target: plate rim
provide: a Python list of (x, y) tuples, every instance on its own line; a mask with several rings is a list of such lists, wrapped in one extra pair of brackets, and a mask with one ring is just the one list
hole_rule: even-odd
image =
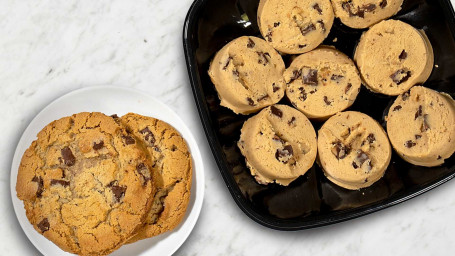
[[(255, 211), (250, 202), (245, 199), (234, 179), (225, 165), (218, 141), (214, 132), (209, 124), (211, 120), (207, 106), (204, 102), (203, 93), (197, 89), (202, 85), (199, 76), (192, 44), (191, 39), (191, 35), (192, 27), (197, 24), (197, 16), (209, 0), (195, 0), (187, 13), (183, 28), (183, 45), (188, 75), (193, 94), (204, 130), (212, 152), (222, 177), (232, 197), (240, 209), (252, 220), (264, 226), (275, 230), (286, 231), (294, 231), (315, 228), (343, 222), (379, 211), (401, 203), (425, 193), (447, 182), (455, 177), (455, 172), (446, 175), (434, 181), (429, 183), (423, 188), (410, 190), (404, 195), (397, 194), (381, 201), (369, 204), (353, 209), (349, 209), (324, 215), (304, 221), (299, 221), (265, 217)], [(455, 23), (455, 12), (450, 0), (438, 0), (442, 7), (446, 19), (450, 19), (451, 23)], [(455, 26), (449, 28), (455, 38)]]
[[(34, 123), (38, 122), (38, 118), (44, 113), (52, 108), (53, 105), (69, 97), (73, 97), (77, 94), (89, 92), (93, 90), (105, 90), (103, 91), (115, 90), (126, 91), (124, 92), (139, 94), (150, 99), (155, 103), (166, 109), (181, 126), (179, 133), (183, 131), (188, 135), (184, 137), (191, 151), (193, 166), (193, 178), (192, 187), (193, 193), (196, 193), (193, 208), (190, 212), (186, 212), (186, 220), (182, 222), (176, 227), (174, 232), (178, 232), (180, 227), (187, 223), (188, 228), (182, 231), (183, 237), (169, 251), (169, 255), (174, 254), (183, 244), (189, 237), (195, 226), (199, 218), (203, 203), (205, 194), (205, 172), (204, 164), (199, 146), (195, 139), (194, 135), (185, 123), (175, 111), (155, 97), (144, 91), (135, 88), (113, 85), (94, 85), (72, 90), (52, 100), (39, 111), (28, 124), (22, 133), (17, 143), (12, 160), (10, 172), (10, 191), (14, 212), (22, 230), (28, 239), (41, 254), (47, 255), (39, 242), (32, 238), (30, 234), (25, 227), (30, 222), (19, 220), (18, 211), (25, 212), (23, 201), (17, 198), (15, 186), (17, 182), (17, 175), (12, 175), (17, 164), (20, 164), (22, 156), (19, 146), (26, 140), (26, 135), (30, 133), (31, 127)], [(16, 199), (20, 201), (20, 206), (15, 203)], [(189, 219), (191, 214), (195, 214), (193, 218)], [(172, 234), (171, 232), (167, 232), (160, 235), (167, 234)], [(63, 252), (72, 255), (72, 254), (62, 250), (58, 247)], [(140, 253), (147, 253), (148, 250), (145, 250)], [(195, 168), (198, 164), (199, 168)], [(197, 183), (193, 181), (197, 179)], [(54, 242), (47, 240), (51, 243)]]

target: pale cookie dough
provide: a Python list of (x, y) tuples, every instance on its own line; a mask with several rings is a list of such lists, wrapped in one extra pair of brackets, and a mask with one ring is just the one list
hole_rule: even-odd
[(338, 185), (347, 189), (354, 190), (370, 186), (381, 178), (384, 174), (389, 164), (391, 157), (391, 147), (386, 134), (380, 125), (372, 118), (360, 112), (348, 111), (346, 112), (341, 112), (328, 119), (318, 132), (318, 154), (320, 163), (325, 175), (329, 180)]
[(18, 198), (23, 200), (28, 219), (37, 231), (65, 251), (81, 255), (106, 255), (118, 248), (133, 235), (142, 224), (151, 205), (155, 189), (150, 170), (151, 165), (146, 156), (146, 152), (139, 147), (134, 137), (130, 134), (112, 118), (100, 113), (80, 113), (54, 121), (41, 130), (36, 139), (23, 155), (18, 172), (16, 188)]
[(211, 64), (208, 72), (212, 81), (215, 86), (221, 101), (221, 105), (226, 107), (238, 114), (247, 114), (255, 112), (263, 108), (276, 103), (284, 96), (285, 84), (283, 76), (285, 65), (280, 55), (269, 45), (264, 40), (254, 37), (243, 36), (232, 41), (222, 48), (216, 55)]
[(328, 35), (333, 24), (334, 18), (333, 10), (329, 0), (314, 0), (310, 1), (294, 0), (261, 0), (258, 9), (258, 25), (261, 33), (269, 44), (270, 43), (275, 49), (281, 52), (289, 54), (297, 54), (310, 51), (320, 45)]
[(408, 92), (402, 95), (398, 96), (394, 103), (389, 110), (387, 120), (387, 131), (391, 142), (394, 148), (401, 157), (408, 162), (415, 165), (432, 167), (440, 165), (455, 152), (455, 104), (452, 98), (449, 96), (421, 86), (415, 86)]
[(335, 14), (335, 16), (339, 18), (341, 22), (350, 27), (359, 29), (366, 28), (380, 21), (388, 18), (394, 15), (401, 9), (401, 5), (403, 4), (403, 0), (332, 0), (332, 3)]
[(353, 61), (344, 54), (331, 47), (321, 47), (310, 52), (301, 55), (294, 60), (291, 65), (285, 72), (284, 76), (287, 83), (286, 94), (292, 104), (306, 115), (309, 119), (325, 119), (339, 112), (344, 110), (353, 104), (360, 90), (361, 84), (361, 79), (357, 69)]
[(257, 182), (261, 184), (276, 183), (286, 186), (300, 176), (305, 174), (315, 161), (317, 150), (317, 143), (315, 130), (310, 122), (303, 114), (291, 107), (284, 105), (273, 105), (263, 110), (258, 114), (247, 120), (242, 127), (240, 139), (238, 143), (241, 153), (245, 156), (247, 165)]
[(158, 190), (154, 197), (153, 205), (148, 213), (143, 226), (132, 239), (128, 241), (129, 243), (157, 235), (173, 229), (181, 223), (186, 212), (190, 197), (192, 181), (192, 158), (186, 143), (177, 130), (167, 123), (163, 121), (150, 117), (142, 116), (138, 114), (130, 113), (120, 117), (121, 122), (138, 140), (146, 149), (151, 159), (153, 176), (155, 177), (156, 185)]
[(366, 32), (362, 36), (355, 52), (354, 59), (356, 62), (362, 77), (367, 87), (374, 92), (390, 95), (398, 95), (408, 91), (413, 85), (424, 83), (428, 78), (432, 72), (434, 60), (433, 50), (431, 45), (423, 30), (420, 31), (405, 23), (397, 20), (387, 20), (379, 23), (373, 26)]

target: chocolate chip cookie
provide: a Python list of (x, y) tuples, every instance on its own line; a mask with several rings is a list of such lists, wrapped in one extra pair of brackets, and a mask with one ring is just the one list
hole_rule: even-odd
[(284, 96), (285, 85), (283, 77), (285, 66), (281, 57), (273, 48), (260, 38), (243, 36), (232, 41), (223, 47), (215, 56), (211, 64), (208, 72), (221, 100), (221, 105), (226, 107), (238, 114), (247, 114), (255, 112), (263, 108), (276, 103)]
[(330, 0), (298, 1), (300, 0), (261, 0), (258, 9), (258, 25), (261, 33), (268, 43), (270, 43), (274, 48), (283, 53), (292, 54), (297, 54), (310, 51), (318, 46), (328, 35), (334, 22), (334, 15)]
[(332, 0), (332, 3), (335, 14), (335, 16), (339, 18), (341, 22), (348, 26), (352, 28), (366, 28), (380, 21), (388, 18), (394, 15), (401, 9), (401, 5), (403, 4), (403, 0)]
[(189, 201), (192, 182), (192, 159), (186, 143), (179, 133), (170, 125), (160, 120), (132, 113), (128, 113), (120, 118), (121, 123), (135, 136), (147, 151), (152, 162), (152, 175), (155, 179), (157, 188), (157, 192), (154, 196), (153, 204), (144, 222), (144, 225), (129, 242), (133, 242), (142, 239), (158, 235), (167, 231), (174, 229), (182, 220), (185, 214)]
[(433, 49), (423, 30), (418, 30), (411, 26), (401, 21), (395, 20), (385, 20), (373, 26), (366, 32), (364, 32), (356, 49), (354, 59), (358, 67), (366, 86), (374, 92), (390, 95), (398, 95), (408, 91), (413, 85), (424, 83), (428, 78), (432, 72), (434, 60)]
[(370, 186), (383, 176), (387, 168), (391, 158), (391, 147), (386, 134), (380, 125), (372, 118), (360, 112), (349, 111), (345, 112), (340, 112), (327, 120), (318, 132), (318, 153), (319, 161), (325, 175), (329, 180), (338, 185), (347, 189), (354, 190)]
[(353, 104), (360, 90), (361, 84), (361, 79), (358, 71), (353, 61), (341, 52), (331, 47), (320, 47), (310, 52), (305, 53), (295, 58), (289, 68), (285, 71), (284, 75), (287, 85), (286, 94), (292, 104), (306, 115), (309, 119), (326, 119), (336, 113), (344, 110)]
[(393, 105), (390, 107), (387, 118), (387, 129), (390, 140), (397, 153), (405, 160), (415, 165), (432, 167), (440, 165), (455, 152), (455, 105), (453, 100), (449, 95), (440, 93), (425, 87), (419, 86), (414, 86), (410, 91), (398, 96)]
[(112, 118), (100, 113), (80, 113), (54, 121), (40, 131), (37, 138), (25, 152), (21, 161), (18, 173), (16, 188), (18, 198), (24, 202), (27, 217), (36, 230), (64, 250), (73, 253), (83, 255), (106, 255), (118, 248), (133, 235), (141, 225), (151, 205), (155, 188), (151, 178), (151, 166), (145, 152), (138, 147), (136, 139)]
[(241, 152), (246, 159), (246, 163), (252, 175), (258, 183), (262, 184), (275, 183), (286, 186), (296, 179), (300, 176), (305, 174), (315, 161), (317, 149), (316, 133), (312, 125), (305, 115), (293, 108), (285, 105), (272, 105), (246, 121), (241, 130), (241, 134), (238, 146)]

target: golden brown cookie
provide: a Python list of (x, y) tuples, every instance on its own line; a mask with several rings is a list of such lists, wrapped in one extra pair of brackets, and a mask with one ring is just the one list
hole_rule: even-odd
[(192, 159), (185, 141), (178, 132), (170, 125), (160, 120), (132, 113), (121, 116), (121, 122), (130, 132), (136, 136), (147, 150), (152, 161), (152, 169), (158, 190), (154, 197), (154, 202), (143, 224), (145, 224), (129, 242), (132, 242), (154, 236), (173, 229), (181, 222), (184, 216), (189, 202), (192, 179)]
[(135, 139), (112, 118), (100, 113), (88, 113), (84, 112), (56, 120), (49, 124), (38, 133), (37, 138), (25, 152), (21, 161), (18, 173), (16, 188), (18, 198), (24, 201), (27, 217), (36, 230), (64, 250), (73, 253), (83, 255), (105, 255), (120, 247), (140, 227), (151, 204), (155, 188), (151, 178), (150, 165), (145, 152), (138, 147)]

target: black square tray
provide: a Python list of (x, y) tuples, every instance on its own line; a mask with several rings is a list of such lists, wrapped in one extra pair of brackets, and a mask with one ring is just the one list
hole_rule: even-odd
[[(258, 0), (196, 0), (191, 7), (186, 18), (184, 26), (183, 43), (189, 76), (195, 99), (207, 138), (223, 178), (237, 205), (253, 220), (267, 227), (280, 230), (299, 230), (331, 224), (362, 216), (397, 204), (426, 192), (435, 187), (446, 182), (455, 176), (455, 155), (448, 159), (444, 165), (432, 168), (419, 167), (406, 163), (395, 152), (385, 176), (371, 187), (355, 191), (351, 191), (338, 187), (326, 179), (319, 166), (315, 164), (307, 173), (286, 187), (274, 184), (265, 186), (257, 184), (249, 173), (244, 159), (236, 145), (243, 122), (251, 116), (236, 115), (228, 109), (220, 106), (217, 94), (207, 72), (211, 60), (216, 52), (232, 39), (245, 35), (261, 37), (256, 23)], [(392, 18), (404, 21), (426, 32), (434, 48), (435, 60), (435, 67), (431, 76), (424, 86), (455, 96), (455, 14), (449, 0), (405, 0), (401, 11)], [(366, 113), (385, 126), (384, 115), (395, 98), (374, 94), (363, 87), (355, 103), (350, 109)], [(337, 18), (324, 44), (333, 45), (352, 58), (355, 47), (363, 30), (357, 30), (346, 27)], [(322, 123), (312, 122), (317, 132)], [(289, 56), (284, 56), (285, 64), (289, 65), (290, 60)], [(289, 104), (285, 98), (280, 104)]]

